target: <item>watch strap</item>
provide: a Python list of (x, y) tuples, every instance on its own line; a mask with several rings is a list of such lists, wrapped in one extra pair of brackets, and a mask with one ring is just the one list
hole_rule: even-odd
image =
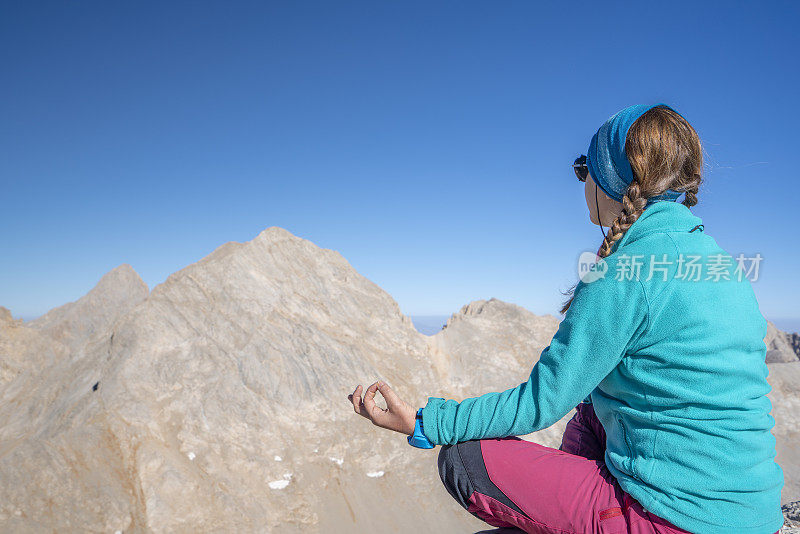
[(414, 434), (407, 438), (409, 444), (417, 448), (430, 449), (436, 446), (428, 440), (423, 431), (422, 408), (419, 408), (415, 416), (415, 425)]

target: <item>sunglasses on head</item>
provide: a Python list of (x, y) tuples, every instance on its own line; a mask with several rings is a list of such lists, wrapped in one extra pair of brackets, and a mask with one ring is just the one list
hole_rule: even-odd
[(586, 155), (582, 155), (575, 159), (573, 165), (573, 169), (577, 177), (581, 182), (585, 182), (588, 175), (587, 157)]

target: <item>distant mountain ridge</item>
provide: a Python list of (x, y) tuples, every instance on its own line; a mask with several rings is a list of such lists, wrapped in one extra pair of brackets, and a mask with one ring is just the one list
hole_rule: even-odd
[[(458, 399), (511, 388), (525, 380), (558, 326), (558, 318), (534, 314), (518, 306), (495, 299), (472, 301), (450, 316), (442, 329), (430, 337), (419, 333), (389, 294), (357, 272), (338, 252), (321, 248), (278, 227), (269, 227), (248, 243), (225, 243), (208, 256), (171, 275), (150, 291), (128, 264), (111, 271), (86, 296), (25, 324), (0, 307), (0, 480), (0, 531), (71, 531), (146, 532), (183, 531), (351, 532), (354, 528), (396, 533), (424, 525), (441, 532), (478, 530), (486, 525), (464, 513), (440, 485), (434, 452), (410, 448), (403, 436), (374, 427), (347, 408), (346, 396), (356, 384), (384, 378), (409, 402), (422, 407), (428, 395)], [(779, 459), (788, 465), (785, 501), (798, 499), (800, 474), (796, 472), (797, 408), (800, 403), (800, 364), (785, 333), (773, 329), (766, 339), (775, 363), (769, 362)], [(525, 438), (557, 446), (570, 412), (557, 424)]]
[(777, 362), (788, 362), (795, 361), (800, 358), (800, 334), (796, 333), (789, 333), (781, 331), (772, 323), (768, 321), (768, 332), (765, 341), (767, 345), (767, 353), (766, 360), (768, 363)]

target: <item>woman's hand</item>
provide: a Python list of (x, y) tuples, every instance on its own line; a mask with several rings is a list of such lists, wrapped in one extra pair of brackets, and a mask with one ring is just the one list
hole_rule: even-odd
[[(356, 413), (370, 420), (374, 425), (406, 434), (410, 436), (414, 434), (416, 410), (397, 396), (395, 392), (383, 381), (378, 381), (367, 388), (362, 401), (361, 393), (362, 385), (358, 385), (353, 393), (347, 396), (351, 402)], [(385, 410), (376, 405), (374, 397), (379, 390), (386, 402), (387, 406)]]

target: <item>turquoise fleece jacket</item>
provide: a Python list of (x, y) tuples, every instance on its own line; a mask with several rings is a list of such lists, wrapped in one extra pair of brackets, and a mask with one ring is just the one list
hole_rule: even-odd
[(753, 262), (734, 259), (698, 226), (702, 221), (680, 202), (662, 201), (650, 205), (617, 243), (605, 262), (605, 276), (578, 282), (573, 301), (549, 346), (542, 352), (527, 381), (511, 389), (457, 401), (431, 396), (422, 411), (424, 434), (433, 444), (442, 445), (478, 439), (524, 435), (553, 425), (583, 400), (590, 399), (607, 435), (605, 463), (622, 488), (647, 509), (686, 530), (702, 533), (774, 534), (783, 524), (780, 501), (784, 472), (774, 460), (776, 450), (767, 377), (765, 336), (767, 328), (751, 286)]

